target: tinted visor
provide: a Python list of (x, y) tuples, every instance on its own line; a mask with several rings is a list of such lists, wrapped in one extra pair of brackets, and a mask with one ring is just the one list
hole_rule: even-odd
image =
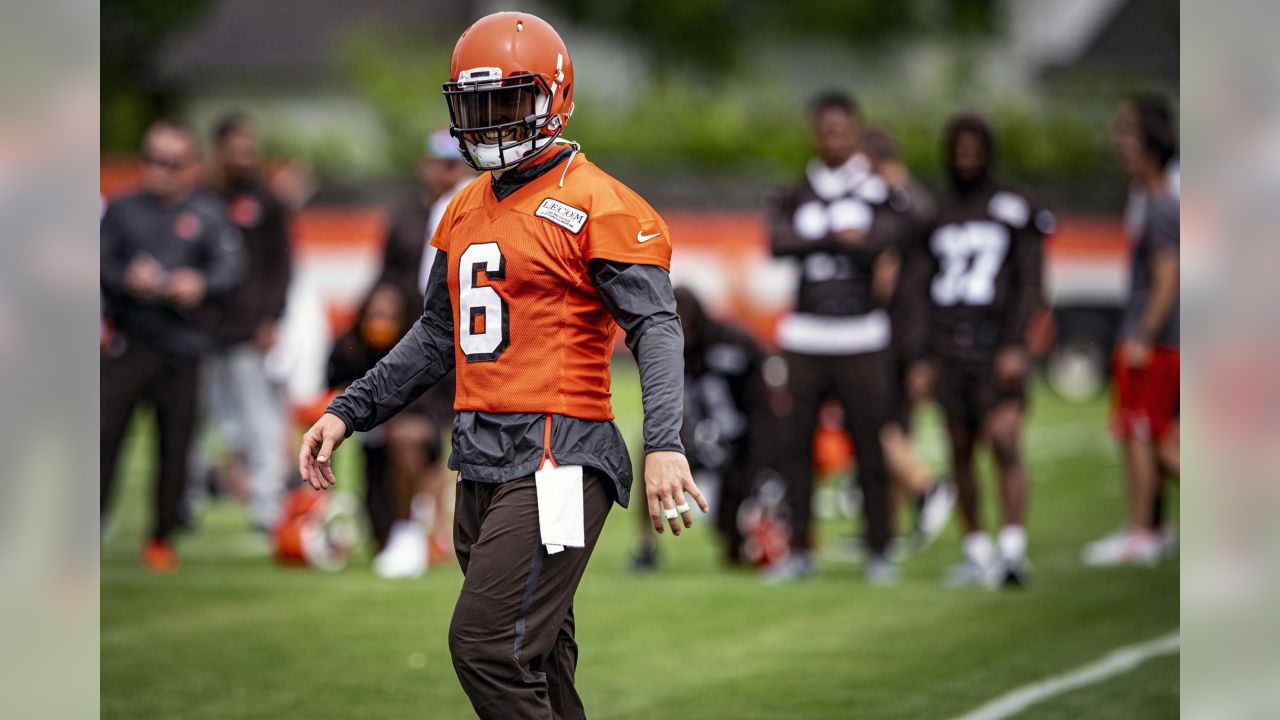
[(530, 140), (545, 119), (536, 115), (536, 100), (542, 89), (535, 74), (513, 75), (498, 82), (467, 84), (456, 82), (446, 83), (444, 90), (454, 127), (464, 141), (477, 145), (508, 145)]

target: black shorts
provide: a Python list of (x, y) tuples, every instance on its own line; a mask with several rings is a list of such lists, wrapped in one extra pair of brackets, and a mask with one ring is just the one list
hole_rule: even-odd
[(994, 356), (981, 360), (940, 359), (938, 363), (938, 374), (934, 394), (949, 423), (973, 430), (979, 430), (988, 414), (997, 407), (1012, 400), (1025, 408), (1026, 402), (1026, 391), (1025, 380), (1014, 386), (1002, 386), (996, 380), (994, 372)]

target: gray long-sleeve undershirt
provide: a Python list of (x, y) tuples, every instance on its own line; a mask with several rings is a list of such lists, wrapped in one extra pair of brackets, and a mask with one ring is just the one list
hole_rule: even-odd
[(645, 452), (671, 450), (683, 452), (680, 434), (683, 412), (683, 359), (684, 343), (673, 291), (667, 272), (656, 266), (594, 261), (590, 267), (592, 277), (614, 319), (626, 334), (626, 344), (635, 357), (639, 367), (644, 411), (643, 435)]

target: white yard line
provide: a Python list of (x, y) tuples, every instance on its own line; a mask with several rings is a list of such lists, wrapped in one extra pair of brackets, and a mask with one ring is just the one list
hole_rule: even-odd
[(960, 717), (956, 720), (998, 720), (1011, 717), (1046, 699), (1087, 685), (1094, 684), (1133, 670), (1146, 661), (1159, 656), (1179, 653), (1180, 634), (1176, 631), (1165, 636), (1146, 642), (1117, 649), (1101, 659), (1065, 674), (1055, 676), (1016, 689)]

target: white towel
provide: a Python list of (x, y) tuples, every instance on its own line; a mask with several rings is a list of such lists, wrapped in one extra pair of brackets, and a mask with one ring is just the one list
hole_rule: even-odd
[(583, 468), (579, 465), (555, 466), (548, 458), (534, 475), (538, 505), (540, 536), (548, 554), (555, 554), (567, 547), (585, 547), (585, 534), (583, 500)]

